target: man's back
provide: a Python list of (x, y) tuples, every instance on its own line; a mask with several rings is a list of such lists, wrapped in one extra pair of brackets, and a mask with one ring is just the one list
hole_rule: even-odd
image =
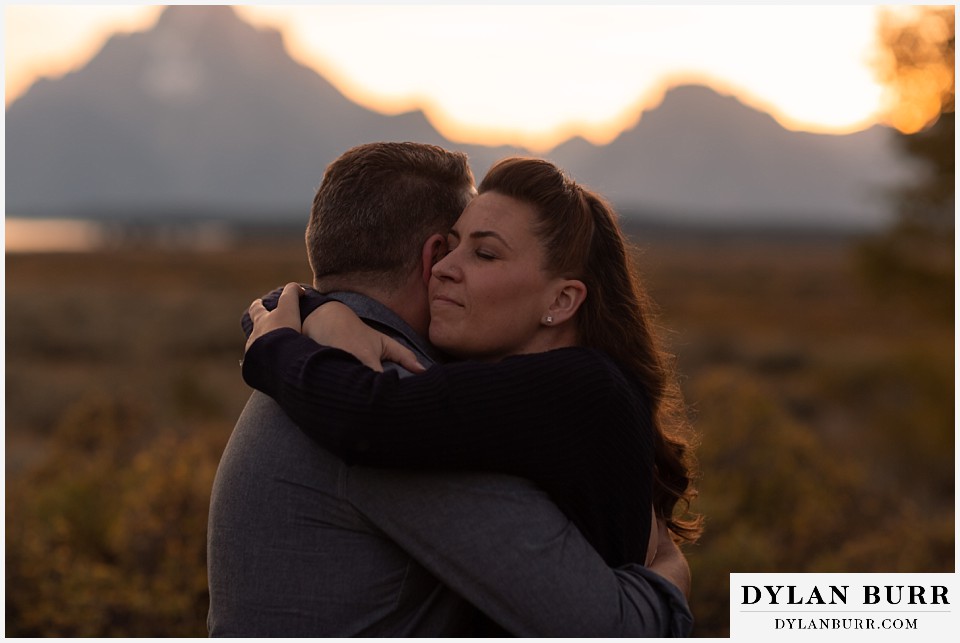
[[(612, 571), (544, 492), (528, 481), (506, 475), (392, 471), (350, 466), (309, 439), (270, 398), (255, 392), (245, 408), (224, 453), (214, 482), (208, 530), (209, 628), (211, 636), (504, 636), (507, 631), (520, 636), (689, 636), (692, 619), (686, 601), (675, 586), (638, 565)], [(364, 319), (414, 351), (422, 364), (433, 364), (437, 355), (404, 322), (378, 302), (350, 292), (334, 295)]]
[(208, 532), (210, 594), (209, 631), (212, 636), (442, 636), (467, 634), (474, 610), (434, 578), (355, 510), (344, 495), (349, 466), (305, 436), (270, 398), (254, 392), (242, 414), (224, 452), (213, 487)]

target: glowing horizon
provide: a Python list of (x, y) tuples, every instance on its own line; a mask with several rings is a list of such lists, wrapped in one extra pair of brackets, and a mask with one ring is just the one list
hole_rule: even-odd
[[(787, 129), (837, 134), (855, 132), (879, 122), (883, 91), (870, 64), (876, 37), (876, 6), (816, 7), (730, 6), (726, 7), (582, 6), (464, 6), (460, 5), (312, 6), (281, 7), (245, 5), (234, 7), (240, 17), (259, 27), (280, 29), (289, 55), (312, 68), (357, 104), (389, 114), (420, 108), (445, 138), (458, 143), (513, 144), (541, 152), (575, 135), (602, 145), (636, 123), (642, 111), (656, 106), (667, 88), (684, 83), (703, 84), (768, 113)], [(56, 77), (82, 67), (114, 32), (150, 29), (162, 6), (45, 6), (6, 7), (6, 102), (8, 106), (40, 76)]]

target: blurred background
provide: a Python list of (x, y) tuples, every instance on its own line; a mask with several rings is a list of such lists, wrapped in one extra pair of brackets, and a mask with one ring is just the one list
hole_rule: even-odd
[(955, 7), (923, 7), (383, 6), (22, 6), (5, 6), (6, 636), (206, 636), (205, 530), (210, 488), (220, 455), (249, 392), (240, 378), (240, 314), (253, 298), (290, 280), (311, 281), (301, 237), (324, 166), (352, 145), (373, 140), (415, 140), (467, 151), (478, 180), (493, 160), (511, 154), (544, 155), (616, 203), (680, 370), (699, 441), (700, 497), (695, 508), (707, 517), (703, 539), (686, 550), (694, 574), (695, 636), (722, 637), (729, 633), (729, 572), (953, 572), (955, 563), (954, 418)]

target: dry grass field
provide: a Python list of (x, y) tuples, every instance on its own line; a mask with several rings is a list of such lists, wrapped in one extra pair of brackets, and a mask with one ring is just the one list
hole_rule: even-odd
[[(935, 572), (954, 570), (954, 319), (935, 316), (920, 302), (867, 289), (856, 266), (855, 240), (845, 238), (659, 234), (640, 240), (639, 264), (660, 309), (660, 319), (684, 377), (682, 385), (700, 436), (701, 494), (697, 507), (707, 518), (703, 540), (687, 550), (694, 576), (695, 636), (726, 636), (729, 572)], [(248, 394), (237, 365), (243, 349), (238, 317), (254, 297), (290, 280), (310, 280), (298, 235), (214, 252), (162, 250), (148, 246), (83, 254), (6, 255), (6, 635), (11, 636), (206, 636), (205, 523), (210, 488), (221, 450)]]

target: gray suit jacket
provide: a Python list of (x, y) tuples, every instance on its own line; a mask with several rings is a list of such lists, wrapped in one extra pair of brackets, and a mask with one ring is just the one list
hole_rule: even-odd
[[(458, 636), (504, 632), (490, 628), (488, 618), (509, 633), (522, 636), (685, 636), (693, 622), (685, 599), (673, 585), (638, 564), (612, 571), (546, 494), (526, 480), (499, 474), (401, 472), (350, 466), (306, 437), (270, 398), (254, 392), (242, 414), (224, 452), (214, 484), (208, 527), (209, 629), (211, 636)], [(363, 319), (409, 346), (427, 366), (436, 358), (431, 348), (388, 309), (360, 295), (338, 293)]]

